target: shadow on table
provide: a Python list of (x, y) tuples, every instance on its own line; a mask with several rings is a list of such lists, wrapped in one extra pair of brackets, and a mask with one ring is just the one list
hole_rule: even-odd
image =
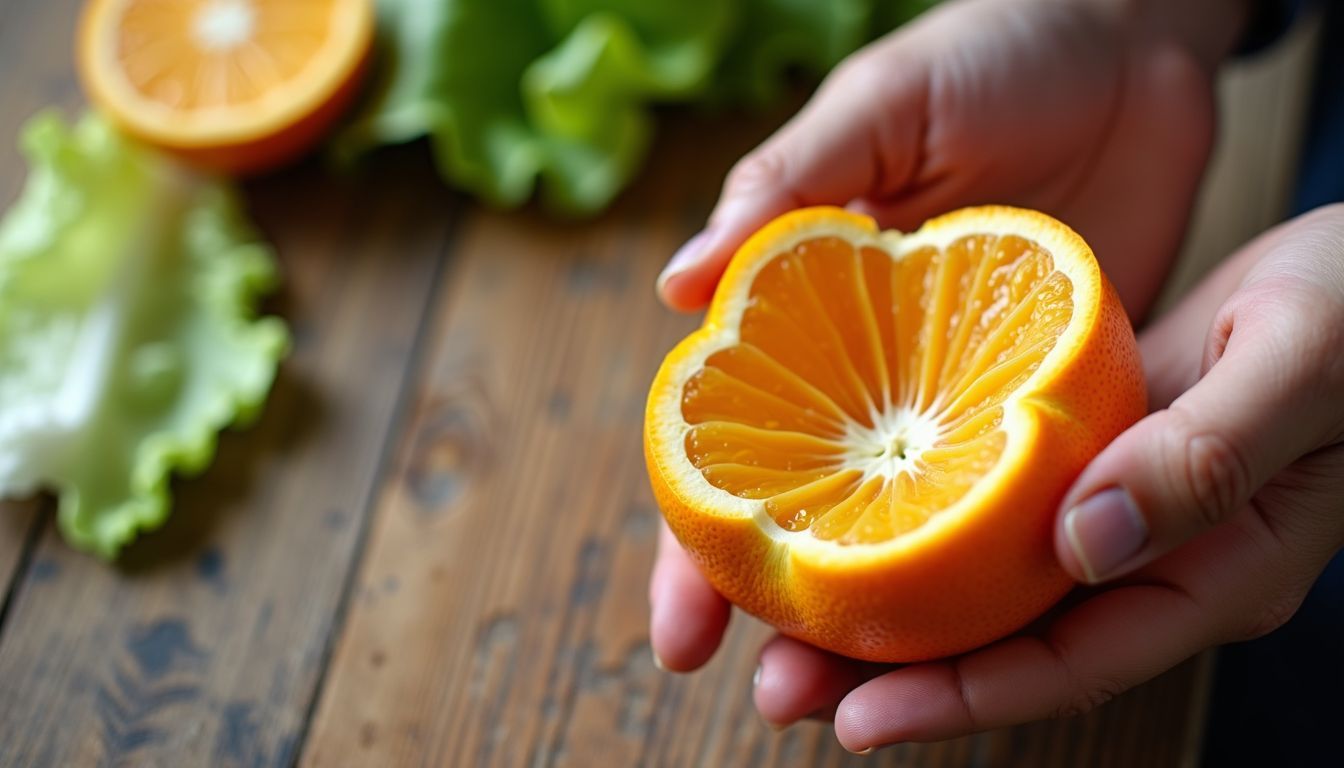
[(287, 471), (302, 444), (317, 433), (328, 414), (317, 362), (330, 319), (328, 291), (340, 291), (348, 281), (365, 278), (369, 260), (397, 258), (395, 249), (386, 253), (369, 244), (381, 228), (394, 227), (410, 242), (420, 239), (419, 226), (431, 237), (428, 217), (386, 216), (388, 196), (413, 201), (420, 207), (452, 209), (460, 203), (434, 174), (425, 146), (392, 147), (384, 161), (344, 172), (331, 170), (318, 155), (291, 168), (248, 181), (241, 186), (249, 212), (263, 238), (275, 248), (283, 276), (279, 290), (266, 302), (262, 312), (284, 318), (290, 329), (295, 350), (282, 368), (258, 422), (243, 430), (227, 430), (221, 434), (217, 458), (201, 477), (175, 480), (174, 512), (160, 530), (144, 534), (118, 559), (117, 568), (125, 577), (146, 577), (192, 560), (207, 569), (216, 549), (226, 544), (221, 533), (229, 516), (277, 514), (268, 489), (278, 485), (260, 478), (263, 473)]
[(201, 476), (189, 478), (175, 477), (172, 487), (173, 510), (163, 527), (142, 535), (125, 549), (114, 566), (127, 577), (147, 576), (189, 560), (200, 558), (228, 516), (236, 514), (267, 514), (269, 505), (253, 493), (258, 473), (270, 463), (278, 467), (284, 463), (277, 458), (292, 453), (316, 432), (323, 418), (324, 406), (319, 392), (283, 363), (268, 402), (256, 422), (242, 429), (227, 429), (221, 432), (215, 459)]

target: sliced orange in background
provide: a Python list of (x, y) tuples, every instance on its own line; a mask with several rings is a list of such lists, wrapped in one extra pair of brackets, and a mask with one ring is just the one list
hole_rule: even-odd
[(780, 217), (755, 234), (737, 253), (723, 278), (703, 326), (669, 353), (652, 386), (646, 412), (645, 451), (655, 495), (674, 534), (722, 595), (790, 635), (847, 656), (877, 661), (914, 661), (960, 653), (1016, 631), (1056, 602), (1071, 585), (1053, 555), (1051, 531), (1057, 504), (1088, 460), (1146, 411), (1146, 395), (1137, 344), (1123, 308), (1085, 242), (1066, 226), (1041, 213), (1003, 207), (970, 208), (932, 220), (915, 233), (879, 232), (872, 219), (835, 208), (809, 208)]
[(91, 99), (128, 133), (215, 170), (242, 173), (271, 169), (309, 150), (353, 99), (370, 52), (374, 26), (372, 0), (90, 0), (84, 12), (77, 45), (80, 76)]

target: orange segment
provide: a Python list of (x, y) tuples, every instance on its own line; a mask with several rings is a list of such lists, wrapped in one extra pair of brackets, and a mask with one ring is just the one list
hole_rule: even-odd
[(90, 97), (129, 133), (206, 165), (228, 171), (256, 171), (284, 162), (311, 146), (352, 99), (371, 46), (373, 27), (372, 0), (91, 0), (84, 13), (78, 47), (80, 73)]
[[(797, 501), (798, 487), (777, 484), (787, 502), (763, 495), (760, 486), (745, 482), (745, 498), (768, 498), (766, 509), (787, 530), (799, 530), (823, 519), (818, 510), (834, 508), (854, 494), (873, 495), (868, 479), (882, 480), (863, 522), (834, 539), (844, 544), (880, 541), (906, 532), (957, 501), (993, 464), (994, 455), (967, 448), (956, 428), (1015, 393), (1050, 352), (1072, 313), (1072, 286), (1048, 255), (1022, 238), (973, 235), (952, 241), (945, 248), (918, 250), (902, 292), (920, 292), (901, 332), (882, 333), (900, 313), (890, 288), (890, 268), (864, 264), (860, 252), (840, 237), (808, 238), (763, 266), (753, 279), (740, 342), (716, 351), (682, 389), (682, 415), (690, 425), (715, 417), (729, 424), (754, 425), (750, 440), (731, 440), (736, 465), (781, 468), (809, 466), (806, 504)], [(888, 364), (899, 356), (894, 339), (905, 339), (909, 359), (894, 367), (910, 379), (899, 405), (891, 400)], [(858, 473), (852, 482), (824, 483), (812, 477), (818, 465), (808, 457), (829, 455), (832, 473)], [(909, 514), (910, 493), (922, 477), (938, 477), (919, 499), (919, 514)], [(725, 431), (700, 428), (693, 430), (697, 445)], [(688, 443), (688, 456), (701, 467), (704, 453)], [(710, 483), (735, 493), (716, 473)], [(905, 493), (895, 483), (903, 475), (909, 475)], [(892, 258), (871, 250), (869, 260)]]
[(645, 439), (653, 487), (670, 526), (715, 586), (733, 601), (794, 636), (847, 655), (883, 661), (909, 661), (963, 651), (1017, 629), (1058, 599), (1069, 583), (1053, 559), (1050, 531), (1055, 508), (1086, 460), (1143, 413), (1146, 400), (1134, 337), (1122, 309), (1085, 243), (1066, 227), (1039, 213), (1007, 208), (968, 209), (936, 219), (914, 234), (879, 233), (871, 220), (838, 209), (818, 208), (787, 214), (764, 228), (738, 252), (724, 277), (703, 327), (669, 354), (650, 392)]

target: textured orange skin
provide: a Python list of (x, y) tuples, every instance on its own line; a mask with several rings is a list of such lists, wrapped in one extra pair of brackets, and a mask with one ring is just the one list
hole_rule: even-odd
[(200, 168), (234, 175), (247, 176), (258, 175), (281, 168), (303, 157), (316, 147), (338, 120), (351, 106), (360, 92), (370, 56), (366, 51), (354, 73), (335, 93), (316, 110), (272, 135), (213, 147), (200, 147), (160, 145), (166, 150), (190, 164)]
[[(1052, 530), (1057, 509), (1068, 489), (1091, 458), (1146, 412), (1146, 391), (1136, 339), (1117, 294), (1098, 269), (1102, 299), (1084, 341), (1065, 370), (1024, 401), (1031, 428), (1010, 434), (1010, 443), (1025, 439), (1031, 461), (996, 491), (989, 502), (969, 511), (952, 531), (867, 569), (820, 567), (773, 542), (751, 518), (730, 518), (699, 512), (674, 492), (657, 461), (649, 429), (645, 429), (645, 454), (654, 494), (672, 531), (714, 587), (729, 600), (792, 637), (852, 658), (885, 662), (913, 662), (959, 654), (1013, 633), (1040, 615), (1065, 594), (1073, 584), (1054, 556)], [(666, 362), (651, 387), (649, 416), (657, 394), (672, 385)], [(761, 258), (770, 243), (754, 238), (734, 258)], [(812, 209), (800, 213), (822, 217), (828, 209)], [(1079, 237), (1077, 243), (1090, 260), (1091, 252)], [(680, 346), (669, 354), (669, 362), (679, 356)]]
[(100, 66), (94, 59), (95, 3), (91, 2), (86, 7), (80, 22), (77, 44), (77, 68), (89, 99), (125, 133), (154, 146), (197, 168), (232, 175), (244, 176), (259, 175), (282, 167), (302, 157), (315, 147), (349, 108), (360, 93), (372, 56), (372, 28), (350, 72), (315, 109), (257, 135), (240, 134), (232, 141), (207, 144), (168, 140), (160, 135), (147, 135), (128, 119), (121, 104), (99, 86), (99, 79), (92, 76), (93, 67)]

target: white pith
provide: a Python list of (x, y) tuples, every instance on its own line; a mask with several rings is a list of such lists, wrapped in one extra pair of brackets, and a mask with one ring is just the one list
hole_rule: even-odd
[(201, 7), (194, 16), (192, 23), (193, 38), (203, 50), (216, 51), (228, 51), (249, 42), (252, 38), (256, 21), (256, 10), (248, 0), (212, 0)]
[(870, 428), (852, 421), (847, 424), (847, 433), (841, 441), (849, 447), (839, 469), (857, 469), (863, 473), (860, 483), (874, 477), (893, 479), (900, 474), (915, 472), (921, 454), (932, 446), (941, 434), (935, 418), (930, 413), (919, 413), (909, 408), (893, 408), (885, 412), (878, 412), (873, 415), (874, 426)]
[[(81, 53), (84, 76), (99, 86), (114, 103), (134, 107), (116, 111), (118, 119), (126, 122), (139, 134), (172, 146), (190, 147), (245, 139), (297, 122), (327, 101), (361, 61), (350, 57), (351, 49), (363, 49), (373, 27), (373, 5), (365, 0), (331, 0), (326, 38), (300, 70), (245, 103), (245, 110), (231, 102), (181, 109), (142, 93), (126, 74), (118, 48), (120, 31), (130, 7), (138, 0), (92, 0), (85, 21), (87, 50)], [(208, 0), (190, 19), (184, 32), (191, 42), (223, 63), (236, 49), (260, 50), (255, 37), (262, 15), (263, 0)], [(181, 85), (165, 77), (158, 87), (170, 94)]]

